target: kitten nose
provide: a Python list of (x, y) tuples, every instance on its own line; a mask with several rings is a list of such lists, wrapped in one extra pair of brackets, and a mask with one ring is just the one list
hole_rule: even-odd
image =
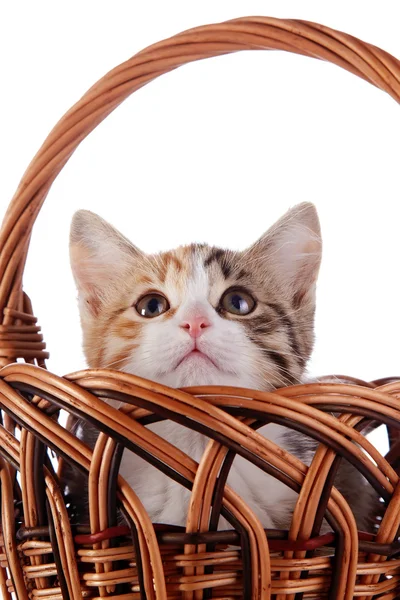
[(202, 334), (206, 328), (208, 328), (211, 324), (209, 320), (203, 316), (196, 317), (190, 318), (180, 324), (183, 329), (186, 329), (191, 337), (196, 338)]

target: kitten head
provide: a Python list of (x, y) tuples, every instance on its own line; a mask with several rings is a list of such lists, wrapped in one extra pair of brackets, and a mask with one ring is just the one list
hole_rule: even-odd
[(321, 241), (318, 217), (313, 204), (300, 204), (286, 214), (252, 246), (244, 251), (234, 251), (196, 244), (153, 255), (143, 253), (100, 217), (88, 211), (77, 211), (72, 221), (70, 251), (72, 268), (78, 290), (85, 354), (90, 367), (108, 367), (126, 371), (173, 387), (214, 384), (242, 386), (259, 389), (269, 389), (299, 381), (312, 351), (315, 304), (315, 289), (321, 256)]

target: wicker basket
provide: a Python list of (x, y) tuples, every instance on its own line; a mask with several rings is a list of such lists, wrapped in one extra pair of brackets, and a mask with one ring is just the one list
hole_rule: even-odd
[[(395, 433), (400, 426), (399, 381), (324, 383), (285, 388), (273, 393), (221, 387), (175, 390), (111, 370), (87, 370), (62, 378), (44, 370), (47, 352), (28, 297), (22, 290), (22, 279), (32, 226), (53, 181), (83, 138), (130, 94), (158, 76), (187, 62), (246, 49), (278, 49), (328, 60), (369, 81), (400, 101), (400, 62), (382, 50), (339, 32), (309, 22), (255, 17), (196, 28), (149, 47), (107, 74), (60, 120), (31, 163), (6, 214), (0, 235), (0, 310), (3, 318), (0, 328), (0, 404), (2, 419), (0, 428), (1, 521), (0, 538), (0, 598), (57, 600), (71, 598), (148, 599), (301, 599), (400, 598), (400, 545), (396, 538), (400, 523), (399, 448)], [(153, 525), (133, 491), (117, 473), (124, 446), (135, 451), (193, 492), (186, 529)], [(285, 483), (299, 493), (290, 531), (264, 530), (252, 512), (225, 483), (236, 452)], [(376, 534), (357, 532), (354, 517), (341, 494), (331, 484), (341, 458), (351, 461), (364, 474), (384, 500), (385, 511)], [(51, 456), (72, 462), (89, 475), (90, 524), (76, 529), (70, 522)], [(143, 426), (156, 418), (171, 418), (212, 438), (199, 464)], [(273, 421), (309, 434), (320, 442), (310, 468), (256, 433), (258, 426)], [(57, 423), (60, 407), (77, 416), (84, 416), (102, 431), (93, 451)], [(384, 459), (360, 432), (369, 421), (388, 425), (392, 447)], [(227, 516), (235, 528), (229, 532), (215, 531), (219, 515)], [(102, 396), (124, 401), (120, 412), (102, 401)], [(320, 536), (322, 516), (327, 516), (333, 532)], [(124, 513), (126, 525), (116, 525), (116, 507)]]

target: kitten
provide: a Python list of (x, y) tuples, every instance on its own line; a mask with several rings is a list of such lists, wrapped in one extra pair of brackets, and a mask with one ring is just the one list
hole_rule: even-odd
[[(89, 366), (115, 368), (173, 387), (216, 384), (270, 390), (302, 381), (313, 346), (316, 283), (321, 259), (321, 236), (317, 213), (313, 204), (303, 203), (290, 210), (253, 245), (245, 251), (233, 251), (197, 244), (154, 255), (146, 255), (98, 216), (88, 211), (77, 211), (72, 222), (70, 251), (72, 268), (78, 291), (84, 350)], [(241, 457), (236, 456), (227, 483), (240, 495), (256, 514), (265, 528), (288, 528), (297, 494)], [(153, 521), (179, 525), (185, 524), (189, 492), (129, 451), (125, 451), (120, 472), (137, 493)], [(372, 498), (371, 489), (357, 472), (343, 460), (336, 485), (345, 492), (356, 513), (359, 528), (368, 529)], [(149, 427), (198, 461), (202, 455), (208, 440), (203, 436), (172, 422), (160, 422)], [(309, 464), (316, 445), (311, 439), (271, 423), (260, 429), (261, 433)], [(88, 426), (80, 423), (78, 434), (89, 443), (93, 434)], [(360, 492), (360, 485), (365, 487), (364, 497)]]

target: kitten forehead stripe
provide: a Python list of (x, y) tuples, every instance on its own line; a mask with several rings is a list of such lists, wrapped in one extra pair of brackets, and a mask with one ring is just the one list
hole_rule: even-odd
[(243, 269), (239, 269), (241, 270), (237, 273), (235, 273), (235, 277), (240, 280), (241, 279), (247, 279), (249, 276), (247, 272)]
[(226, 256), (226, 252), (221, 249), (215, 248), (211, 250), (211, 251), (208, 257), (205, 259), (204, 264), (205, 267), (209, 267), (215, 261), (219, 266), (226, 280), (231, 276), (232, 270), (227, 263)]
[(219, 261), (224, 254), (224, 253), (223, 249), (213, 248), (210, 253), (208, 257), (206, 258), (204, 262), (204, 266), (207, 267), (214, 261)]

